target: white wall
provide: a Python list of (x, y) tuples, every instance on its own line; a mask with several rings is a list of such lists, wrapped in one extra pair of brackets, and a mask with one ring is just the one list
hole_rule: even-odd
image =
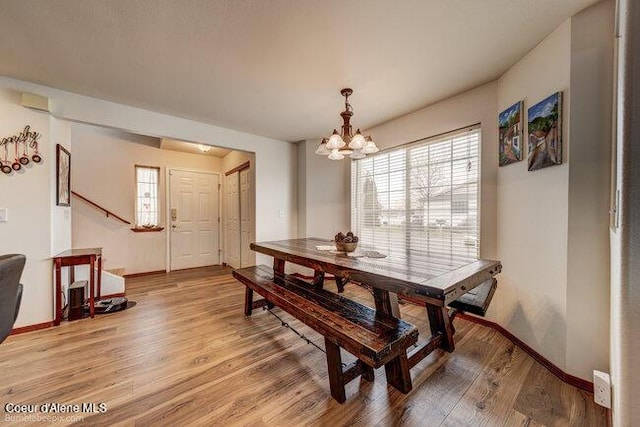
[[(54, 119), (48, 114), (34, 111), (21, 106), (20, 94), (1, 82), (0, 83), (0, 137), (7, 137), (21, 132), (28, 123), (33, 131), (40, 132), (39, 149), (44, 160), (41, 164), (30, 164), (20, 172), (7, 176), (3, 174), (0, 178), (0, 207), (8, 207), (9, 221), (5, 223), (0, 223), (0, 254), (15, 253), (26, 254), (27, 260), (21, 280), (24, 286), (24, 293), (19, 315), (14, 327), (19, 327), (47, 322), (53, 319), (53, 282), (51, 256), (63, 250), (69, 249), (70, 235), (69, 208), (56, 206), (55, 187), (56, 143), (70, 148), (68, 125)], [(4, 149), (0, 154), (4, 158)]]
[(498, 112), (519, 100), (525, 100), (525, 110), (556, 91), (563, 91), (563, 129), (564, 161), (562, 165), (529, 172), (525, 162), (502, 167), (498, 172), (498, 252), (504, 267), (496, 297), (500, 308), (499, 323), (504, 327), (569, 374), (590, 380), (593, 369), (608, 370), (609, 358), (608, 349), (601, 344), (609, 339), (608, 279), (609, 273), (608, 215), (610, 191), (610, 154), (613, 39), (613, 2), (602, 2), (578, 14), (564, 23), (498, 80)]
[[(114, 130), (74, 122), (71, 126), (71, 138), (75, 141), (73, 153), (72, 182), (73, 190), (129, 221), (132, 225), (127, 225), (113, 218), (108, 218), (101, 212), (75, 197), (73, 201), (73, 247), (103, 247), (103, 269), (124, 268), (126, 274), (164, 270), (166, 266), (166, 239), (169, 225), (166, 216), (166, 170), (173, 167), (220, 173), (223, 160), (212, 156), (159, 149), (152, 144), (157, 140)], [(160, 167), (159, 197), (160, 207), (160, 225), (166, 228), (159, 232), (136, 233), (130, 230), (135, 221), (135, 165)]]
[(52, 161), (50, 169), (50, 193), (52, 194), (51, 237), (51, 254), (55, 255), (72, 247), (71, 242), (71, 207), (56, 206), (56, 179), (55, 154), (56, 144), (59, 143), (65, 147), (68, 151), (72, 151), (71, 140), (71, 130), (69, 122), (50, 117), (51, 131), (51, 159)]
[(563, 149), (565, 160), (562, 165), (545, 168), (534, 172), (528, 172), (526, 160), (498, 169), (498, 253), (503, 266), (495, 301), (501, 307), (497, 322), (562, 369), (565, 369), (566, 349), (567, 238), (568, 226), (568, 183), (569, 165), (566, 161), (569, 149), (570, 97), (571, 23), (567, 20), (498, 80), (498, 112), (520, 100), (524, 100), (525, 112), (531, 106), (555, 92), (563, 90)]
[(339, 231), (347, 232), (350, 228), (350, 160), (333, 161), (324, 156), (314, 154), (321, 140), (306, 140), (298, 143), (298, 165), (299, 169), (298, 192), (298, 233), (300, 237), (308, 237), (331, 238)]
[(611, 183), (611, 158), (614, 18), (615, 6), (613, 1), (604, 1), (572, 17), (571, 24), (571, 95), (570, 102), (571, 120), (570, 127), (571, 143), (569, 169), (569, 191), (567, 275), (567, 304), (566, 308), (567, 330), (567, 373), (590, 379), (590, 372), (594, 369), (609, 371), (609, 348), (605, 344), (609, 339), (609, 292), (609, 218)]

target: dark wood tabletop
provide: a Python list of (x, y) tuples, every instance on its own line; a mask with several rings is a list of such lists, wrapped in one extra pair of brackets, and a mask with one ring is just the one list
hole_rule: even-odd
[[(452, 258), (446, 259), (414, 255), (410, 257), (392, 253), (387, 254), (386, 258), (352, 257), (342, 254), (335, 254), (328, 251), (318, 250), (316, 246), (332, 245), (334, 241), (318, 238), (306, 238), (276, 241), (252, 243), (250, 249), (280, 259), (362, 283), (366, 285), (434, 304), (445, 305), (497, 274), (501, 269), (500, 261), (481, 260), (471, 261)], [(363, 246), (359, 252), (367, 252), (367, 247)]]
[(102, 248), (84, 248), (80, 249), (72, 249), (64, 251), (54, 256), (53, 258), (64, 258), (73, 257), (90, 256), (94, 255), (97, 256), (101, 256)]

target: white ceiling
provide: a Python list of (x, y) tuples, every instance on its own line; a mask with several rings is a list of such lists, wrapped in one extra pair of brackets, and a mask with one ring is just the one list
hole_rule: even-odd
[(289, 141), (328, 135), (340, 122), (339, 114), (343, 106), (340, 88), (353, 87), (354, 126), (367, 128), (497, 78), (569, 16), (596, 2), (596, 0), (312, 0), (224, 0), (73, 0), (57, 1), (35, 0), (0, 0), (0, 74), (65, 90)]

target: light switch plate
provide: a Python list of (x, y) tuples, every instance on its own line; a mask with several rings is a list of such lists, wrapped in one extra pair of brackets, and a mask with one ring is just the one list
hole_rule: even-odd
[(8, 208), (0, 208), (0, 222), (8, 222)]

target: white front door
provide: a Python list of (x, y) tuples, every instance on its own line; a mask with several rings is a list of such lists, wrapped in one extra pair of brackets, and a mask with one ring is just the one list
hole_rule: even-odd
[(176, 170), (170, 170), (170, 222), (171, 226), (170, 247), (170, 265), (172, 270), (206, 266), (220, 263), (219, 254), (219, 178), (217, 174)]
[(239, 176), (237, 171), (225, 177), (225, 196), (226, 218), (226, 261), (229, 266), (233, 268), (241, 268), (240, 258), (241, 256), (240, 249), (240, 208), (239, 185)]

